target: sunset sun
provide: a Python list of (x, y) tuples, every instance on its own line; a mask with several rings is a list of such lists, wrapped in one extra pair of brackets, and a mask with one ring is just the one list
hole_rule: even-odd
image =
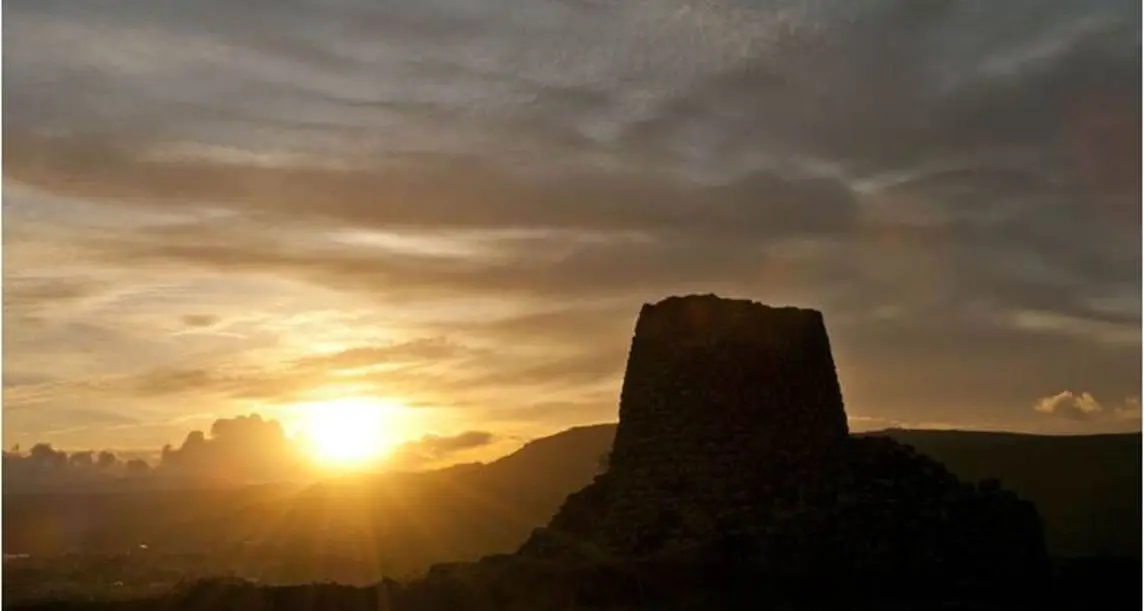
[(300, 434), (313, 459), (323, 465), (335, 467), (356, 467), (376, 462), (386, 457), (400, 440), (400, 414), (405, 408), (396, 402), (376, 399), (356, 398), (347, 398), (317, 402), (299, 406)]

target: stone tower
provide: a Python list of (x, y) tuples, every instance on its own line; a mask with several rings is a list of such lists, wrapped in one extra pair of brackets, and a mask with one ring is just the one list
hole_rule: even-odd
[(849, 433), (823, 316), (817, 311), (797, 308), (773, 308), (748, 301), (720, 299), (714, 296), (673, 297), (642, 308), (637, 322), (620, 399), (620, 422), (610, 464), (618, 472), (651, 468), (663, 472), (680, 472), (678, 464), (696, 465), (704, 479), (731, 477), (772, 463), (777, 457), (818, 452), (844, 442)]
[(646, 514), (663, 510), (645, 500), (664, 496), (667, 491), (685, 491), (690, 501), (686, 518), (695, 528), (709, 528), (732, 508), (758, 504), (751, 496), (766, 493), (760, 481), (773, 466), (829, 451), (846, 442), (848, 427), (823, 317), (818, 311), (795, 308), (773, 308), (749, 301), (722, 299), (709, 294), (669, 298), (641, 309), (633, 338), (620, 400), (620, 422), (609, 463), (616, 491), (612, 501), (618, 532), (635, 523), (654, 523), (658, 519)]
[(722, 556), (750, 560), (759, 571), (793, 577), (824, 576), (861, 582), (963, 578), (992, 583), (1038, 574), (1047, 565), (1039, 516), (1033, 506), (1000, 488), (961, 482), (939, 463), (887, 438), (851, 438), (822, 314), (814, 310), (770, 307), (749, 301), (696, 295), (670, 298), (643, 307), (637, 322), (620, 399), (620, 420), (607, 471), (586, 488), (570, 495), (547, 527), (536, 530), (518, 553), (526, 557), (641, 558), (716, 549), (739, 549)]

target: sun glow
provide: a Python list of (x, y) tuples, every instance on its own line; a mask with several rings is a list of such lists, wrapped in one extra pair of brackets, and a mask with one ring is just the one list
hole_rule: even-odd
[(393, 401), (365, 398), (346, 398), (316, 402), (297, 406), (300, 434), (313, 459), (324, 465), (341, 468), (359, 467), (379, 462), (392, 452), (403, 436), (401, 417), (406, 408), (400, 404)]

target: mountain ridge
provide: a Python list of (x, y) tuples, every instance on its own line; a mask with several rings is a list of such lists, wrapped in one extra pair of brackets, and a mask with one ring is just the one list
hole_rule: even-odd
[[(233, 573), (276, 584), (326, 581), (365, 584), (384, 576), (417, 575), (434, 563), (474, 560), (486, 555), (511, 552), (557, 512), (567, 496), (589, 484), (603, 468), (601, 458), (610, 451), (616, 425), (608, 422), (574, 427), (529, 441), (515, 451), (490, 462), (427, 471), (348, 478), (311, 485), (263, 485), (227, 490), (132, 490), (109, 493), (3, 495), (4, 554), (31, 554), (33, 558), (5, 564), (5, 595), (19, 593), (22, 587), (56, 579), (53, 557), (63, 558), (87, 589), (94, 575), (106, 583), (131, 580), (123, 566), (163, 567), (173, 561), (185, 577)], [(1059, 436), (1023, 433), (913, 429), (886, 429), (852, 434), (867, 437), (888, 436), (946, 464), (959, 477), (971, 481), (996, 479), (1037, 506), (1043, 518), (1049, 552), (1058, 559), (1107, 556), (1141, 558), (1141, 437), (1139, 433)]]

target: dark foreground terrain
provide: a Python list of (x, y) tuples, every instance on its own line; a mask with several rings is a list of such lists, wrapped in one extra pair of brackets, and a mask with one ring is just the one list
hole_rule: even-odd
[[(1053, 579), (1006, 592), (957, 592), (949, 583), (927, 587), (904, 578), (887, 585), (833, 583), (769, 584), (736, 563), (741, 554), (656, 565), (602, 565), (574, 567), (556, 564), (485, 561), (482, 569), (440, 567), (424, 578), (367, 579), (374, 575), (403, 576), (380, 567), (376, 558), (409, 556), (405, 568), (507, 551), (556, 510), (564, 496), (591, 480), (612, 442), (614, 424), (579, 428), (533, 442), (520, 451), (493, 463), (414, 477), (402, 485), (421, 487), (412, 503), (440, 502), (440, 516), (423, 519), (443, 522), (433, 546), (404, 550), (392, 544), (373, 554), (374, 562), (337, 556), (330, 546), (317, 546), (317, 533), (298, 532), (310, 545), (288, 538), (289, 525), (327, 515), (348, 495), (360, 496), (367, 483), (322, 486), (289, 495), (272, 488), (208, 494), (216, 512), (230, 511), (252, 520), (269, 508), (295, 505), (296, 518), (281, 525), (279, 566), (292, 566), (287, 579), (254, 581), (209, 576), (241, 573), (209, 550), (247, 522), (210, 519), (211, 529), (200, 525), (206, 502), (183, 509), (183, 531), (169, 515), (163, 533), (172, 535), (198, 533), (205, 539), (195, 552), (180, 553), (135, 549), (132, 553), (51, 555), (6, 561), (3, 581), (5, 609), (122, 609), (282, 609), (708, 609), (743, 608), (804, 609), (933, 609), (1137, 609), (1141, 603), (1140, 517), (1139, 434), (1066, 437), (951, 431), (880, 431), (939, 459), (967, 481), (995, 478), (1037, 504), (1054, 561)], [(91, 506), (59, 504), (59, 497), (7, 497), (4, 506), (5, 546), (33, 539), (17, 525), (38, 524), (41, 531), (81, 510), (88, 523), (104, 521), (112, 528), (100, 533), (107, 548), (126, 547), (131, 535), (156, 536), (161, 516), (144, 512), (149, 497), (190, 498), (176, 491), (141, 491), (117, 502), (140, 511), (115, 516), (114, 494)], [(495, 524), (449, 540), (464, 521), (461, 516), (472, 509)], [(380, 501), (372, 501), (373, 522), (399, 524), (413, 512), (386, 516)], [(250, 567), (271, 565), (275, 557), (267, 553), (245, 558)], [(407, 546), (433, 533), (419, 529), (396, 541)], [(502, 493), (497, 509), (488, 509), (489, 492)], [(355, 577), (357, 585), (335, 585), (339, 575)], [(394, 526), (373, 533), (401, 532)], [(266, 585), (310, 581), (307, 585)], [(220, 555), (235, 547), (217, 546)]]
[[(494, 462), (431, 473), (323, 485), (301, 490), (285, 486), (209, 491), (146, 490), (76, 494), (5, 494), (3, 506), (4, 553), (31, 555), (4, 561), (3, 597), (6, 604), (55, 597), (142, 597), (178, 609), (177, 598), (155, 599), (177, 585), (227, 574), (254, 579), (264, 584), (347, 583), (366, 588), (318, 587), (350, 597), (373, 591), (369, 585), (385, 577), (407, 580), (437, 562), (462, 561), (511, 551), (554, 514), (568, 494), (590, 483), (614, 438), (614, 423), (578, 428), (532, 442), (519, 451)], [(1112, 591), (1138, 593), (1141, 528), (1140, 434), (1059, 437), (987, 432), (892, 430), (869, 434), (887, 435), (941, 461), (961, 478), (971, 481), (993, 478), (1035, 504), (1042, 517), (1049, 552), (1057, 560), (1060, 586), (1095, 595)], [(1107, 558), (1079, 563), (1077, 558)]]
[[(139, 544), (148, 544), (153, 565), (155, 553), (210, 554), (217, 563), (220, 551), (241, 543), (266, 546), (275, 557), (286, 551), (313, 550), (316, 543), (299, 524), (319, 523), (327, 530), (321, 535), (322, 551), (337, 552), (337, 531), (345, 528), (357, 543), (365, 531), (377, 539), (387, 574), (416, 574), (434, 562), (468, 559), (511, 550), (554, 514), (566, 496), (590, 483), (612, 445), (616, 424), (603, 424), (575, 428), (531, 442), (518, 451), (488, 464), (468, 465), (439, 471), (335, 482), (300, 489), (296, 486), (259, 486), (227, 490), (147, 490), (3, 494), (3, 553), (47, 557), (72, 553), (112, 555), (139, 551)], [(1139, 555), (1141, 536), (1141, 433), (1073, 436), (1051, 436), (1011, 433), (899, 429), (864, 433), (857, 436), (889, 436), (946, 465), (957, 477), (970, 481), (993, 479), (1036, 505), (1044, 521), (1049, 552), (1056, 556)], [(369, 510), (346, 515), (349, 497), (362, 502)], [(345, 580), (341, 575), (298, 575), (311, 580)], [(473, 529), (474, 518), (479, 518), (482, 529)]]
[(1057, 565), (1050, 583), (1016, 584), (1005, 591), (977, 590), (948, 583), (925, 583), (889, 578), (883, 583), (852, 583), (830, 578), (784, 583), (762, 580), (746, 566), (712, 560), (575, 566), (538, 563), (520, 564), (508, 559), (502, 564), (494, 559), (453, 571), (439, 570), (422, 579), (404, 583), (389, 580), (367, 587), (326, 584), (270, 587), (234, 580), (206, 580), (182, 586), (162, 595), (128, 600), (78, 601), (44, 601), (4, 607), (29, 611), (83, 610), (90, 611), (126, 611), (158, 609), (174, 611), (347, 610), (388, 610), (397, 611), (585, 609), (694, 611), (724, 609), (828, 610), (841, 609), (1090, 610), (1139, 609), (1141, 604), (1141, 565), (1138, 559), (1071, 561)]

